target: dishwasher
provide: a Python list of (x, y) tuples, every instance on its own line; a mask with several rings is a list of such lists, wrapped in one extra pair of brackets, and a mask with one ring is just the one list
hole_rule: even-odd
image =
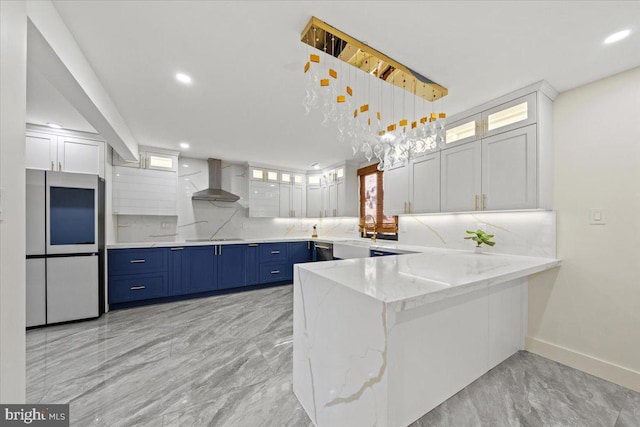
[(333, 253), (333, 243), (318, 242), (314, 242), (315, 254), (315, 261), (325, 261), (334, 260)]

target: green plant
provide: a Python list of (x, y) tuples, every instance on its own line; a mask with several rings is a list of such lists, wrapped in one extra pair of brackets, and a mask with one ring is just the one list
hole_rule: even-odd
[(472, 231), (466, 230), (466, 234), (474, 235), (463, 238), (466, 240), (472, 240), (478, 243), (476, 247), (480, 247), (483, 243), (490, 246), (494, 246), (495, 242), (489, 240), (495, 236), (487, 233), (479, 229), (478, 231)]

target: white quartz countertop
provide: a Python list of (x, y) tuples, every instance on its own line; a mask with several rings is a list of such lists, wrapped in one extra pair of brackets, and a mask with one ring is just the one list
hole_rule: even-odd
[(368, 239), (359, 239), (340, 237), (322, 237), (318, 238), (304, 237), (296, 237), (284, 238), (244, 238), (240, 240), (225, 240), (221, 241), (217, 240), (182, 241), (150, 242), (114, 243), (106, 245), (107, 249), (126, 249), (143, 248), (166, 247), (199, 246), (241, 244), (266, 243), (310, 241), (333, 243), (341, 243), (388, 251), (396, 251), (400, 253), (413, 252), (421, 252), (425, 247), (409, 245), (404, 245), (391, 241), (382, 241), (372, 242)]
[(313, 274), (381, 301), (388, 302), (419, 300), (423, 303), (469, 292), (479, 288), (523, 277), (559, 266), (561, 261), (556, 259), (480, 253), (465, 251), (420, 247), (420, 253), (395, 256), (341, 260), (318, 263), (298, 264), (302, 281), (306, 274)]

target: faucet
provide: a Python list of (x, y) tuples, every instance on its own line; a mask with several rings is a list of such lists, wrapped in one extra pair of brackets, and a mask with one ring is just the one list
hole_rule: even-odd
[(371, 215), (369, 214), (365, 216), (364, 221), (364, 226), (365, 234), (368, 228), (367, 225), (369, 218), (373, 224), (373, 234), (371, 238), (372, 243), (377, 241), (377, 224), (375, 218)]

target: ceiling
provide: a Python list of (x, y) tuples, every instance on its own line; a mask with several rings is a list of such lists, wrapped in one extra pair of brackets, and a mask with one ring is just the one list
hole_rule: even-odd
[[(435, 105), (451, 115), (543, 79), (561, 92), (640, 65), (640, 2), (592, 1), (540, 1), (396, 2), (356, 1), (325, 2), (285, 1), (57, 1), (53, 3), (140, 144), (176, 149), (189, 157), (215, 157), (231, 161), (248, 161), (305, 169), (314, 161), (323, 165), (351, 158), (351, 147), (336, 140), (336, 127), (321, 127), (319, 110), (305, 117), (302, 104), (307, 47), (299, 41), (300, 32), (313, 15), (359, 39), (449, 89), (449, 95)], [(42, 97), (30, 93), (29, 115), (46, 121)], [(614, 45), (603, 45), (605, 36), (626, 28), (634, 30), (629, 38)], [(180, 85), (173, 76), (181, 70), (194, 78), (191, 86)], [(180, 151), (179, 142), (188, 141), (191, 147)], [(73, 128), (73, 118), (62, 126)]]

